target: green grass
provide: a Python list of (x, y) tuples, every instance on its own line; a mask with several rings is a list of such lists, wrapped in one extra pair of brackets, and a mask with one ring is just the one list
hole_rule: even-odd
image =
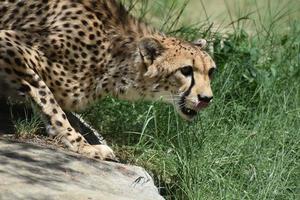
[[(144, 166), (152, 173), (166, 198), (182, 200), (221, 199), (300, 199), (300, 169), (299, 164), (300, 150), (300, 28), (299, 13), (295, 13), (300, 6), (297, 0), (285, 4), (278, 1), (262, 1), (248, 0), (236, 7), (230, 7), (232, 1), (220, 1), (227, 11), (222, 17), (235, 22), (225, 36), (223, 28), (214, 26), (209, 14), (190, 24), (186, 24), (185, 16), (198, 15), (194, 13), (184, 13), (185, 1), (152, 1), (142, 0), (133, 11), (137, 16), (145, 17), (159, 28), (173, 35), (191, 40), (197, 37), (204, 37), (211, 41), (211, 51), (218, 66), (218, 72), (213, 80), (214, 100), (213, 104), (199, 115), (198, 119), (191, 124), (180, 119), (172, 107), (158, 102), (150, 103), (137, 102), (133, 104), (108, 98), (88, 110), (86, 116), (104, 135), (114, 147), (120, 157), (130, 163)], [(202, 1), (204, 6), (213, 7), (206, 1)], [(193, 6), (188, 4), (189, 12)], [(200, 3), (193, 0), (189, 3)], [(124, 1), (131, 3), (136, 1)], [(251, 11), (251, 16), (247, 11)]]
[[(37, 114), (33, 114), (29, 116), (26, 111), (28, 109), (24, 109), (25, 114), (25, 118), (22, 119), (18, 117), (14, 117), (12, 113), (11, 115), (12, 115), (11, 117), (13, 120), (14, 127), (16, 132), (15, 135), (17, 138), (21, 138), (25, 139), (34, 137), (35, 136), (40, 133), (42, 123), (39, 115)], [(12, 107), (14, 106), (12, 105), (11, 105)]]

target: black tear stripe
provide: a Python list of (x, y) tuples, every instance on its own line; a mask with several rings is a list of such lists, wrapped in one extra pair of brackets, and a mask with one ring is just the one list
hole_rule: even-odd
[(185, 97), (189, 95), (190, 94), (192, 89), (195, 84), (194, 74), (192, 72), (191, 78), (192, 78), (190, 87), (189, 88), (185, 93), (184, 91), (183, 97)]
[(194, 73), (192, 73), (191, 78), (192, 78), (191, 83), (191, 84), (188, 90), (184, 92), (181, 98), (179, 103), (180, 105), (184, 105), (184, 103), (186, 96), (188, 96), (191, 92), (192, 89), (195, 84)]

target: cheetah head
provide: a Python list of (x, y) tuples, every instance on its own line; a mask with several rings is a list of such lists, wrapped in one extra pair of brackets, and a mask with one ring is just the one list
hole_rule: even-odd
[(158, 38), (148, 37), (150, 38), (143, 38), (139, 43), (139, 52), (141, 65), (143, 69), (142, 74), (146, 87), (145, 96), (148, 96), (152, 101), (159, 98), (166, 102), (172, 103), (183, 118), (187, 120), (192, 120), (197, 114), (201, 110), (207, 107), (211, 101), (213, 97), (211, 86), (211, 82), (213, 71), (215, 70), (216, 66), (212, 59), (203, 49), (206, 45), (206, 41), (202, 39), (192, 43), (185, 42), (175, 38), (164, 37)]

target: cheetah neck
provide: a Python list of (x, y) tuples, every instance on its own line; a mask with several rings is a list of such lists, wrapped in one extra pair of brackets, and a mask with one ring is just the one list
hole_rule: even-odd
[(98, 83), (96, 91), (98, 96), (102, 96), (104, 91), (106, 95), (112, 96), (121, 99), (132, 101), (141, 100), (139, 99), (153, 100), (153, 94), (157, 89), (157, 85), (154, 80), (145, 77), (146, 69), (138, 50), (138, 43), (142, 37), (152, 37), (159, 38), (163, 36), (156, 34), (145, 34), (137, 37), (130, 35), (125, 36), (123, 35), (115, 36), (111, 45), (111, 59), (106, 67), (108, 70), (104, 77), (98, 79)]

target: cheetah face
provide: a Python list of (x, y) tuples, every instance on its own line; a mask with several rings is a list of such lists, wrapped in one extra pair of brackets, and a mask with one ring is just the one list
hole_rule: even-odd
[(148, 45), (148, 49), (141, 51), (144, 59), (148, 57), (147, 52), (152, 52), (152, 57), (147, 58), (150, 59), (145, 77), (153, 80), (155, 84), (159, 85), (159, 89), (154, 97), (160, 97), (165, 101), (171, 103), (175, 106), (180, 115), (187, 120), (192, 120), (197, 114), (201, 110), (207, 107), (211, 101), (213, 97), (211, 86), (212, 75), (216, 67), (215, 63), (209, 55), (202, 50), (206, 43), (205, 40), (201, 40), (194, 43), (183, 42), (177, 39), (171, 38), (164, 38), (164, 40), (158, 41), (154, 44)]
[(197, 63), (197, 58), (194, 59), (196, 60), (192, 60), (192, 64), (183, 65), (177, 69), (173, 76), (178, 84), (178, 91), (177, 88), (172, 91), (172, 95), (175, 97), (173, 102), (180, 114), (184, 119), (191, 120), (196, 116), (199, 111), (207, 107), (212, 100), (213, 99), (213, 95), (210, 83), (214, 69), (216, 68), (212, 64), (208, 69), (204, 69), (203, 64), (201, 63)]

